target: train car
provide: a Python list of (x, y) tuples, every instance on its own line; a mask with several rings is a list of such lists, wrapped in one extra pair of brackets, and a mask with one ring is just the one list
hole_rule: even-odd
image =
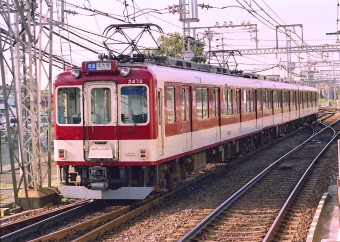
[(190, 174), (204, 168), (208, 162), (228, 162), (302, 126), (317, 119), (317, 92), (315, 88), (265, 80), (252, 76), (241, 77), (241, 73), (235, 74), (224, 68), (165, 57), (154, 57), (142, 63), (134, 63), (131, 59), (127, 64), (114, 60), (83, 61), (81, 68), (68, 69), (57, 76), (54, 82), (54, 105), (55, 109), (54, 142), (54, 159), (60, 170), (61, 183), (59, 190), (64, 197), (103, 199), (145, 199), (150, 193), (169, 189), (188, 178)]

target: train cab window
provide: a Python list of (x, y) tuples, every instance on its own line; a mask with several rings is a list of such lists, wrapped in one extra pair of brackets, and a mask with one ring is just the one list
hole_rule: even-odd
[(227, 115), (232, 115), (233, 113), (233, 104), (232, 106), (233, 94), (232, 89), (225, 89), (224, 92), (224, 99), (225, 97), (224, 104), (224, 114)]
[(81, 117), (80, 96), (80, 88), (74, 87), (68, 87), (66, 88), (58, 88), (57, 93), (57, 120), (58, 124), (80, 124), (81, 122)]
[(120, 116), (121, 118), (121, 122), (127, 124), (146, 123), (148, 120), (148, 108), (147, 87), (145, 86), (125, 86), (120, 89), (120, 104), (121, 102), (120, 108), (121, 112)]
[(107, 124), (111, 122), (111, 90), (108, 88), (92, 88), (91, 91), (91, 122), (94, 124)]

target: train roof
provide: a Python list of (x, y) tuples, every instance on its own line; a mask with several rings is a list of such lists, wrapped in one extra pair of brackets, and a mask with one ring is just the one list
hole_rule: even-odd
[(235, 86), (243, 88), (254, 88), (273, 89), (280, 88), (278, 89), (295, 90), (304, 90), (315, 91), (316, 89), (311, 87), (292, 84), (281, 82), (269, 81), (265, 80), (248, 78), (241, 76), (226, 74), (193, 70), (181, 68), (172, 68), (172, 67), (147, 64), (148, 68), (154, 73), (158, 81), (166, 81), (203, 84), (211, 84), (220, 85)]
[[(256, 88), (273, 89), (277, 88), (291, 90), (303, 90), (316, 91), (316, 88), (283, 82), (283, 79), (270, 77), (263, 75), (251, 73), (244, 73), (243, 71), (233, 70), (226, 68), (209, 64), (195, 62), (166, 56), (149, 56), (147, 55), (142, 58), (143, 62), (143, 65), (145, 65), (156, 74), (158, 81), (175, 81), (187, 83), (210, 84), (236, 86), (246, 88)], [(134, 63), (134, 60), (138, 60), (141, 56), (133, 57), (130, 59), (125, 56), (126, 62)], [(173, 79), (175, 75), (176, 79)]]

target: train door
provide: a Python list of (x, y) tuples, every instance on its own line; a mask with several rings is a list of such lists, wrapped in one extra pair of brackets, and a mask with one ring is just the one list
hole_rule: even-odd
[(164, 154), (164, 141), (163, 116), (163, 106), (164, 108), (163, 99), (163, 90), (161, 89), (160, 88), (157, 92), (157, 112), (158, 118), (158, 152), (159, 156), (165, 155)]
[(183, 86), (181, 89), (181, 98), (182, 110), (181, 114), (182, 130), (185, 134), (185, 149), (191, 149), (192, 147), (192, 107), (191, 109), (192, 101), (191, 99), (192, 95), (192, 90), (190, 86)]
[(83, 96), (84, 106), (84, 125), (83, 130), (84, 134), (84, 159), (87, 161), (113, 161), (118, 159), (118, 154), (117, 121), (117, 104), (116, 84), (113, 82), (89, 82), (84, 84), (84, 92)]
[(220, 140), (221, 138), (221, 123), (220, 106), (220, 89), (218, 88), (214, 88), (213, 91), (213, 98), (214, 112), (213, 114), (216, 119), (217, 117), (218, 124), (217, 122), (216, 131), (216, 140)]

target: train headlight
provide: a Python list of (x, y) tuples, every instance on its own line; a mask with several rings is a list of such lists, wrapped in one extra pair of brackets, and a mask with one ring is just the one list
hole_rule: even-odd
[(73, 69), (71, 72), (71, 76), (76, 79), (79, 78), (79, 77), (81, 73), (82, 72), (78, 69)]
[(130, 69), (131, 68), (123, 67), (120, 69), (120, 75), (124, 77), (128, 76)]

